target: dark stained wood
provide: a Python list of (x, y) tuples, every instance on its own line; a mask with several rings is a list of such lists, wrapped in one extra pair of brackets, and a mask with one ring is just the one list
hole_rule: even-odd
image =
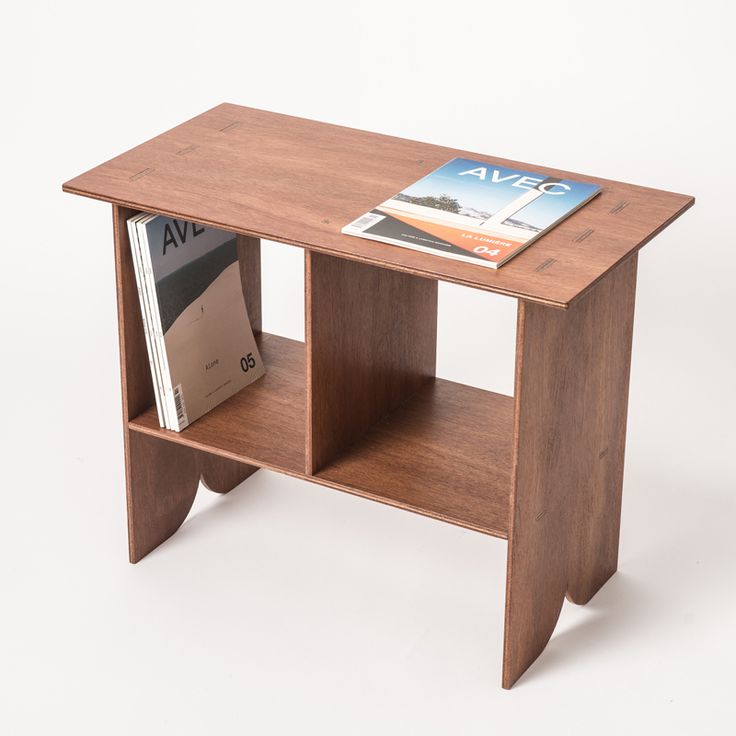
[(212, 491), (226, 493), (252, 475), (258, 468), (220, 457), (138, 432), (129, 431), (127, 439), (126, 478), (130, 561), (136, 563), (177, 531), (188, 515), (197, 493), (200, 479)]
[(221, 404), (179, 433), (159, 428), (154, 405), (129, 423), (131, 430), (144, 432), (241, 462), (302, 476), (305, 465), (305, 371), (304, 343), (261, 332), (257, 339), (266, 369), (266, 375)]
[(616, 569), (617, 561), (629, 371), (636, 278), (636, 256), (632, 256), (566, 312), (524, 302), (520, 303), (517, 348), (515, 431), (516, 450), (511, 497), (504, 652), (503, 686), (508, 689), (544, 649), (555, 627), (566, 591), (573, 602), (586, 603)]
[[(502, 686), (509, 688), (543, 650), (553, 631), (565, 594), (571, 601), (585, 604), (615, 571), (617, 563), (637, 249), (693, 204), (690, 197), (229, 105), (222, 105), (65, 184), (65, 190), (113, 202), (130, 557), (135, 563), (177, 530), (191, 508), (200, 478), (212, 491), (227, 492), (261, 466), (509, 540)], [(267, 370), (267, 375), (177, 434), (159, 427), (125, 220), (140, 209), (229, 229), (237, 234), (244, 295)], [(498, 272), (339, 234), (340, 227), (455, 155), (603, 184), (604, 193)], [(519, 297), (515, 399), (434, 378), (437, 284), (429, 276)], [(261, 332), (260, 236), (306, 247), (306, 345)]]
[[(574, 535), (571, 539), (571, 553), (566, 595), (571, 602), (582, 605), (588, 602), (617, 569), (624, 469), (624, 463), (638, 255), (635, 255), (613, 272), (598, 298), (598, 325), (593, 328), (595, 339), (590, 338), (594, 355), (582, 388), (588, 427), (574, 441), (579, 442), (584, 454), (578, 461), (577, 477), (584, 480), (580, 485), (575, 508), (576, 520)], [(590, 415), (590, 407), (595, 407), (595, 421)], [(609, 306), (600, 308), (605, 299)]]
[[(206, 417), (201, 418), (180, 433), (160, 429), (151, 411), (130, 422), (130, 429), (190, 448), (205, 449), (210, 453), (241, 463), (267, 468), (366, 498), (502, 538), (507, 538), (512, 451), (513, 398), (440, 379), (428, 381), (423, 388), (315, 476), (305, 473), (303, 466), (289, 468), (272, 464), (271, 449), (264, 445), (256, 449), (251, 442), (233, 441), (228, 426), (235, 435), (251, 408), (247, 401), (239, 402), (222, 416), (224, 403), (206, 415), (224, 432), (216, 437), (210, 428), (206, 440), (193, 431)], [(272, 351), (273, 356), (284, 361), (284, 353)], [(275, 442), (279, 436), (272, 432), (271, 441)], [(272, 340), (287, 340), (266, 334)]]
[(236, 487), (259, 469), (258, 467), (246, 464), (218, 456), (208, 452), (197, 450), (191, 450), (195, 455), (197, 466), (197, 471), (203, 484), (210, 490), (214, 492), (224, 494)]
[(387, 415), (435, 375), (436, 359), (437, 285), (436, 281), (316, 253), (307, 253), (306, 270), (307, 314), (307, 384), (308, 388), (307, 451), (307, 473), (314, 473), (362, 436), (378, 421)]
[(186, 519), (195, 498), (199, 483), (199, 476), (195, 454), (191, 449), (157, 438), (134, 432), (128, 432), (126, 466), (129, 549), (130, 562), (136, 563), (174, 533)]
[(261, 257), (260, 240), (256, 238), (240, 235), (237, 237), (239, 264), (243, 291), (250, 323), (254, 334), (260, 333), (262, 329), (261, 275)]
[[(221, 105), (64, 184), (64, 190), (136, 208), (200, 222), (252, 236), (265, 238), (425, 276), (429, 276), (565, 308), (615, 266), (648, 241), (694, 203), (692, 197), (514, 161), (226, 104)], [(464, 156), (506, 166), (602, 184), (603, 193), (498, 271), (341, 234), (341, 227), (455, 156)]]
[(196, 496), (200, 478), (209, 489), (225, 494), (255, 472), (257, 468), (243, 464), (138, 432), (129, 432), (127, 443), (129, 449), (126, 465), (130, 562), (135, 563), (175, 533), (187, 517)]
[(328, 481), (341, 489), (502, 538), (507, 538), (512, 450), (513, 398), (440, 379), (435, 379), (373, 429), (361, 440), (319, 472), (314, 479), (321, 482)]

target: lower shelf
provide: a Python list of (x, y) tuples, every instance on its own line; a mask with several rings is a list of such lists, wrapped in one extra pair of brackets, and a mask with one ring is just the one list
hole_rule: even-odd
[(263, 332), (257, 338), (263, 361), (267, 371), (264, 376), (224, 402), (179, 433), (159, 428), (155, 405), (129, 423), (130, 428), (247, 463), (302, 476), (305, 468), (305, 359), (303, 343)]
[(513, 398), (436, 378), (382, 422), (376, 425), (363, 439), (315, 475), (314, 480), (328, 482), (342, 488), (427, 515), (503, 538), (508, 537), (509, 501), (511, 477), (513, 424)]
[(159, 428), (154, 406), (129, 423), (129, 428), (249, 464), (285, 473), (502, 538), (508, 537), (513, 427), (513, 398), (436, 378), (384, 420), (373, 427), (366, 436), (313, 476), (305, 473), (306, 392), (303, 343), (268, 334), (259, 335), (260, 348), (268, 371), (265, 377), (246, 388), (179, 433)]

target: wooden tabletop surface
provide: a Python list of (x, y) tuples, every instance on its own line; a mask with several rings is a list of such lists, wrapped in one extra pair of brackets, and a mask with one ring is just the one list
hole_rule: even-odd
[[(564, 308), (635, 250), (642, 246), (693, 204), (693, 197), (504, 159), (224, 103), (65, 183), (63, 190), (142, 210), (163, 214), (417, 274), (445, 280)], [(456, 156), (554, 176), (601, 184), (602, 193), (505, 265), (496, 270), (341, 234), (342, 227)]]

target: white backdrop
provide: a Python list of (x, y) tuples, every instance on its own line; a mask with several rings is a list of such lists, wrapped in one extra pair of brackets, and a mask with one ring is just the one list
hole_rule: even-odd
[[(734, 224), (734, 4), (727, 2), (467, 2), (450, 5), (412, 2), (128, 3), (67, 2), (15, 4), (4, 12), (2, 44), (2, 268), (0, 272), (3, 499), (0, 517), (0, 730), (8, 734), (299, 733), (341, 734), (410, 733), (583, 733), (724, 733), (733, 722), (735, 507)], [(134, 568), (126, 563), (125, 514), (110, 210), (103, 204), (61, 194), (61, 182), (223, 100), (696, 195), (696, 206), (646, 248), (640, 259), (630, 405), (620, 570), (587, 608), (565, 605), (556, 634), (542, 657), (510, 693), (500, 690), (505, 545), (497, 540), (263, 471), (225, 498), (200, 494), (192, 516), (177, 535)], [(515, 302), (455, 287), (441, 288), (440, 375), (511, 393)], [(301, 252), (267, 244), (264, 256), (265, 328), (291, 337), (302, 335)], [(286, 264), (287, 280), (276, 282), (277, 260)]]

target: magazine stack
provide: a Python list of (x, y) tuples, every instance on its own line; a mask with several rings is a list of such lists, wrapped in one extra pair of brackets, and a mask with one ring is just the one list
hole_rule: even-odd
[(160, 426), (178, 432), (247, 385), (264, 375), (265, 371), (250, 323), (242, 290), (236, 238), (232, 233), (158, 215), (140, 214), (128, 219), (128, 230)]

